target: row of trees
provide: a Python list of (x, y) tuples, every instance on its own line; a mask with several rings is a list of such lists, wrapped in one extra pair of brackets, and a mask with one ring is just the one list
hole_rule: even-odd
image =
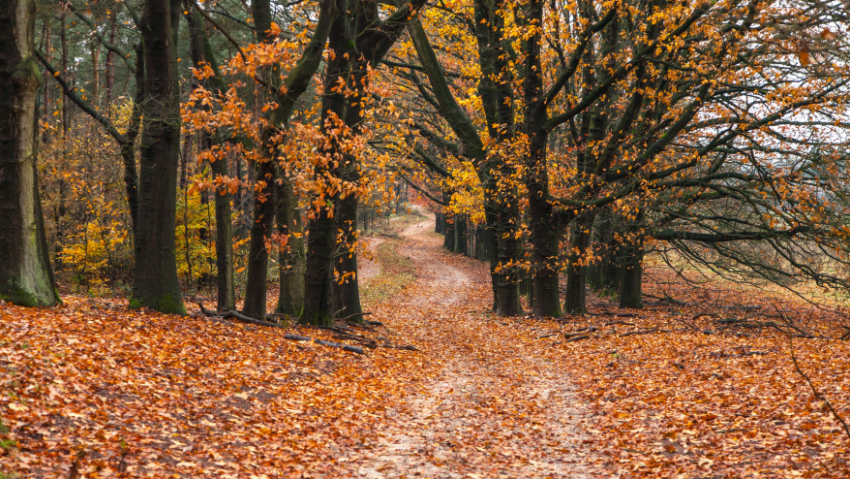
[[(321, 0), (316, 2), (155, 0), (78, 2), (14, 0), (0, 10), (0, 122), (0, 258), (0, 296), (22, 304), (47, 305), (58, 301), (50, 264), (69, 261), (71, 203), (99, 196), (90, 183), (120, 166), (120, 207), (109, 206), (115, 219), (107, 229), (81, 228), (86, 234), (115, 235), (123, 227), (133, 246), (131, 306), (185, 313), (178, 275), (181, 248), (191, 273), (188, 217), (177, 218), (177, 203), (214, 204), (214, 221), (196, 231), (209, 244), (220, 310), (236, 308), (234, 219), (248, 217), (244, 315), (264, 319), (270, 263), (276, 265), (280, 291), (276, 310), (317, 325), (362, 316), (357, 277), (358, 212), (367, 202), (388, 203), (401, 181), (443, 207), (441, 228), (449, 232), (471, 221), (479, 232), (477, 256), (489, 260), (496, 314), (521, 315), (521, 292), (528, 294), (535, 314), (549, 316), (585, 311), (585, 286), (617, 291), (622, 307), (642, 307), (642, 263), (647, 252), (657, 252), (673, 266), (691, 262), (720, 273), (771, 280), (789, 287), (803, 279), (830, 288), (847, 287), (846, 161), (847, 43), (838, 33), (849, 26), (838, 0), (763, 1), (573, 0), (467, 0), (387, 3), (364, 0)], [(104, 158), (74, 183), (68, 177), (82, 150)], [(75, 132), (98, 148), (74, 148)], [(39, 198), (39, 179), (49, 204), (45, 212)], [(35, 168), (38, 155), (51, 167)], [(565, 275), (565, 303), (559, 293)]]

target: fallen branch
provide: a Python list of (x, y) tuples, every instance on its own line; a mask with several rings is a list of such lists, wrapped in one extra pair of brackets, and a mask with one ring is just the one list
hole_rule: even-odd
[(207, 316), (214, 317), (220, 317), (221, 315), (216, 312), (206, 309), (202, 302), (198, 302), (196, 303), (199, 307), (201, 312)]
[(655, 333), (667, 333), (672, 331), (656, 328), (651, 329), (640, 330), (628, 332), (626, 333), (620, 334), (620, 337), (624, 337), (628, 336), (648, 334)]
[(374, 314), (371, 312), (362, 312), (358, 313), (355, 313), (345, 317), (337, 319), (337, 321), (346, 321), (356, 316), (364, 316)]
[(608, 327), (616, 325), (635, 326), (635, 324), (636, 323), (619, 320), (621, 321), (616, 321), (605, 323), (604, 326)]
[(603, 311), (599, 313), (585, 313), (589, 316), (609, 316), (626, 318), (639, 317), (639, 314), (633, 313), (616, 313), (608, 311)]
[(569, 343), (591, 338), (593, 336), (589, 334), (582, 334), (584, 335), (580, 335), (572, 336), (573, 337), (568, 336), (565, 342)]
[(279, 324), (261, 320), (254, 319), (246, 316), (236, 311), (231, 310), (223, 313), (221, 317), (225, 319), (233, 319), (237, 320), (241, 322), (258, 325), (270, 327), (282, 328), (285, 327)]
[(643, 296), (653, 298), (658, 300), (654, 304), (662, 304), (683, 306), (687, 306), (687, 303), (684, 302), (671, 297), (665, 291), (665, 296), (661, 297), (650, 294), (644, 292)]
[(360, 354), (364, 354), (363, 348), (356, 346), (347, 345), (319, 339), (315, 339), (310, 337), (293, 334), (285, 334), (284, 338), (288, 340), (299, 341), (307, 341), (314, 342), (321, 345), (343, 349), (345, 351), (352, 352)]
[(762, 305), (748, 305), (734, 304), (732, 305), (726, 305), (720, 306), (720, 310), (721, 309), (729, 311), (733, 310), (750, 311), (757, 311), (762, 309)]
[(399, 346), (388, 344), (384, 344), (380, 346), (380, 347), (392, 349), (407, 350), (412, 351), (419, 351), (419, 349), (414, 346), (410, 345), (403, 346)]
[(850, 327), (844, 326), (842, 327), (847, 331), (838, 339), (843, 340), (850, 340)]
[(700, 331), (699, 329), (683, 319), (684, 318), (673, 317), (671, 318), (682, 323), (686, 325), (686, 326), (694, 331), (699, 333)]

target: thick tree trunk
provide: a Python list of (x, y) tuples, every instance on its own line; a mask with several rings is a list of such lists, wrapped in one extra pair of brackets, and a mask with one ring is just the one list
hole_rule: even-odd
[(250, 232), (249, 253), (247, 261), (247, 278), (243, 314), (256, 319), (264, 320), (266, 315), (268, 269), (269, 253), (266, 244), (272, 234), (275, 211), (275, 182), (277, 169), (269, 158), (257, 165), (257, 182), (263, 186), (255, 191), (253, 222)]
[(135, 246), (135, 268), (133, 289), (130, 304), (132, 308), (147, 307), (166, 313), (185, 314), (181, 292), (179, 288), (175, 255), (176, 189), (179, 160), (180, 134), (179, 88), (176, 55), (176, 33), (180, 10), (180, 0), (148, 0), (144, 3), (142, 36), (145, 46), (145, 76), (144, 125), (140, 150), (140, 163), (139, 206)]
[(568, 257), (567, 275), (567, 282), (564, 311), (570, 314), (586, 313), (586, 270), (585, 259), (591, 243), (591, 230), (593, 222), (593, 215), (586, 214), (574, 221), (570, 241), (570, 253)]
[[(520, 251), (519, 242), (516, 238), (517, 220), (519, 213), (515, 200), (506, 202), (504, 196), (495, 201), (491, 200), (485, 209), (485, 213), (489, 213), (487, 246), (491, 248), (488, 257), (490, 261), (491, 281), (494, 297), (494, 312), (500, 316), (517, 316), (523, 313), (521, 305), (518, 285), (519, 281), (519, 272), (515, 265)], [(495, 185), (491, 184), (489, 189), (495, 192)]]
[[(336, 241), (335, 207), (340, 204), (339, 193), (332, 190), (330, 185), (339, 177), (339, 170), (331, 161), (316, 168), (315, 174), (316, 179), (328, 185), (328, 190), (324, 192), (325, 202), (315, 207), (308, 225), (306, 272), (306, 290), (302, 323), (324, 326), (329, 326), (333, 324), (334, 307), (332, 293), (333, 271)], [(322, 129), (328, 134), (329, 144), (322, 152), (332, 158), (339, 157), (341, 149), (330, 131), (339, 130), (344, 115), (346, 100), (344, 93), (334, 87), (343, 81), (347, 62), (347, 49), (352, 43), (349, 32), (349, 26), (344, 15), (340, 15), (334, 21), (329, 37), (328, 48), (336, 53), (326, 64), (324, 78), (325, 93), (322, 102)], [(346, 11), (344, 0), (336, 0), (340, 12)]]
[(303, 228), (301, 216), (291, 181), (282, 173), (280, 183), (277, 188), (277, 220), (278, 230), (281, 235), (289, 238), (286, 247), (281, 250), (279, 256), (279, 272), (280, 290), (276, 312), (296, 317), (300, 316), (303, 308), (305, 292), (305, 260), (304, 241), (302, 235)]
[(595, 217), (593, 235), (593, 250), (602, 259), (590, 266), (588, 273), (588, 282), (594, 290), (603, 294), (610, 294), (615, 292), (619, 286), (619, 278), (620, 266), (618, 258), (619, 246), (615, 236), (616, 218), (608, 207)]
[(435, 214), (435, 232), (438, 233), (443, 233), (444, 229), (445, 219), (445, 215), (442, 213), (438, 212), (436, 213)]
[[(538, 316), (557, 317), (561, 315), (559, 294), (558, 273), (556, 267), (560, 226), (549, 200), (549, 186), (547, 166), (547, 152), (549, 131), (544, 127), (547, 116), (543, 84), (541, 52), (542, 36), (538, 28), (522, 45), (526, 58), (523, 94), (525, 101), (524, 130), (529, 139), (529, 149), (526, 162), (527, 171), (526, 181), (529, 203), (530, 241), (532, 246), (534, 314)], [(528, 0), (526, 21), (543, 24), (543, 0)]]
[(642, 280), (644, 248), (642, 243), (626, 247), (628, 253), (624, 256), (623, 261), (619, 294), (619, 308), (626, 308), (643, 309), (642, 292)]
[(558, 271), (555, 267), (558, 254), (559, 227), (554, 217), (552, 206), (547, 199), (548, 195), (548, 173), (546, 169), (546, 142), (548, 135), (537, 127), (530, 149), (529, 156), (532, 166), (527, 181), (529, 193), (529, 219), (531, 224), (530, 231), (532, 250), (533, 276), (533, 294), (534, 300), (533, 311), (535, 315), (546, 317), (561, 317)]
[(446, 213), (445, 233), (444, 240), (444, 249), (451, 252), (455, 250), (455, 241), (456, 237), (455, 230), (455, 216)]
[(466, 255), (467, 253), (467, 238), (466, 234), (467, 230), (467, 221), (465, 215), (455, 215), (455, 225), (454, 229), (455, 235), (455, 245), (454, 252)]
[(620, 298), (619, 308), (643, 309), (642, 292), (642, 283), (643, 261), (645, 252), (644, 245), (644, 238), (642, 234), (643, 222), (643, 212), (641, 211), (634, 222), (629, 225), (629, 234), (626, 239), (627, 243), (623, 247), (621, 278), (619, 294)]
[(60, 302), (54, 283), (49, 257), (37, 183), (37, 173), (35, 165), (36, 123), (35, 105), (41, 78), (38, 65), (33, 54), (33, 39), (35, 4), (28, 0), (4, 0), (0, 5), (0, 259), (0, 299), (27, 306), (49, 306)]

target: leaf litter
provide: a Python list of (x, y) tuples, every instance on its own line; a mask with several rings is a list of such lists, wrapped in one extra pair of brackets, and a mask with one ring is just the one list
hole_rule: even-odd
[[(71, 296), (60, 308), (34, 309), (0, 304), (0, 419), (0, 471), (10, 477), (234, 477), (492, 478), (675, 477), (797, 477), (850, 478), (849, 442), (840, 425), (794, 369), (787, 346), (791, 334), (799, 364), (839, 414), (850, 418), (850, 341), (839, 340), (844, 317), (786, 301), (776, 308), (785, 322), (763, 317), (773, 305), (769, 294), (754, 302), (746, 290), (703, 297), (684, 288), (660, 291), (691, 302), (655, 304), (642, 311), (617, 314), (605, 299), (592, 299), (589, 308), (597, 314), (562, 319), (500, 318), (490, 315), (487, 265), (440, 251), (432, 220), (407, 226), (397, 252), (416, 263), (416, 279), (395, 296), (370, 308), (383, 326), (357, 332), (380, 343), (411, 344), (420, 351), (376, 348), (361, 356), (313, 343), (296, 343), (283, 338), (288, 329), (322, 340), (342, 341), (332, 331), (308, 328), (268, 328), (194, 316), (182, 317), (126, 310), (126, 304)], [(793, 332), (787, 322), (808, 333)]]

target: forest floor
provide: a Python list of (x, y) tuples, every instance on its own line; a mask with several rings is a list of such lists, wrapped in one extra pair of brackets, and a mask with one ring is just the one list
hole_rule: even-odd
[[(791, 344), (800, 369), (840, 416), (850, 421), (850, 341), (841, 340), (847, 316), (751, 288), (723, 285), (697, 290), (664, 271), (648, 270), (647, 293), (663, 299), (640, 311), (617, 310), (607, 299), (592, 297), (589, 306), (592, 314), (555, 319), (493, 317), (486, 264), (442, 251), (431, 219), (398, 223), (399, 237), (372, 240), (376, 262), (364, 269), (364, 303), (378, 325), (341, 325), (337, 331), (293, 326), (270, 328), (193, 315), (182, 317), (126, 310), (126, 301), (68, 297), (60, 308), (40, 309), (0, 306), (0, 478), (89, 477), (508, 478), (672, 477), (677, 478), (799, 477), (850, 478), (850, 436), (793, 365)], [(315, 343), (287, 341), (286, 332), (367, 347), (362, 355)]]

